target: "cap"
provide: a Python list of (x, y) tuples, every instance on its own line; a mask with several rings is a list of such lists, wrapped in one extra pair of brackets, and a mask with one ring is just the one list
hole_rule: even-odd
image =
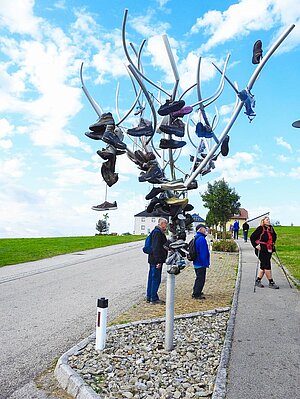
[(206, 226), (203, 224), (198, 224), (196, 227), (196, 231), (197, 231), (202, 227), (206, 229)]

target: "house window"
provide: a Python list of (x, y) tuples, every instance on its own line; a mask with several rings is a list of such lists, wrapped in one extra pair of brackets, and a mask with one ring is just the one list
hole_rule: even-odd
[(156, 222), (156, 218), (154, 217), (152, 217), (151, 221), (154, 222)]
[(141, 230), (145, 230), (145, 225), (141, 225)]
[(145, 222), (145, 217), (142, 217), (141, 220), (141, 222)]

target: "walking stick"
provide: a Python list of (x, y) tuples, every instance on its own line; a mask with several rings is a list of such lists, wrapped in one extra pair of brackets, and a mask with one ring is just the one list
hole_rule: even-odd
[(256, 281), (258, 273), (259, 262), (260, 262), (259, 258), (260, 250), (258, 250), (258, 252), (257, 257), (258, 257), (256, 265), (255, 277), (254, 286), (254, 294), (256, 291)]
[(281, 266), (282, 269), (287, 280), (289, 284), (290, 288), (292, 288), (292, 286), (289, 280), (286, 272), (283, 266), (282, 262), (281, 262), (276, 250), (275, 248), (274, 254), (275, 253), (280, 266)]

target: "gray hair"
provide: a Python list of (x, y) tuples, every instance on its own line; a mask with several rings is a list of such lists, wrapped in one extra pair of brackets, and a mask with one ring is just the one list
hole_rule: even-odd
[(160, 217), (158, 220), (158, 225), (159, 225), (163, 222), (168, 223), (168, 220), (166, 218)]

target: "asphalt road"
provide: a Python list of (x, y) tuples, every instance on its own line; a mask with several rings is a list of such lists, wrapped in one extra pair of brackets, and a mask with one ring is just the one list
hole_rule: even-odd
[(94, 331), (95, 326), (97, 299), (101, 297), (109, 298), (108, 319), (111, 320), (145, 296), (145, 289), (148, 269), (146, 255), (141, 252), (142, 242), (135, 242), (65, 255), (39, 261), (4, 267), (0, 269), (0, 398), (41, 398), (35, 393), (30, 393), (34, 388), (33, 379), (63, 353)]

